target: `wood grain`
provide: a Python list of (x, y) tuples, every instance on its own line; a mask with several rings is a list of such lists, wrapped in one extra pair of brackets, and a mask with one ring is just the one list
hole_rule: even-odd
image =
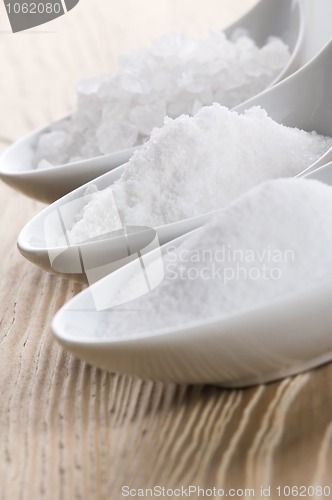
[[(80, 286), (48, 275), (25, 261), (16, 251), (16, 238), (20, 229), (43, 205), (0, 185), (1, 234), (0, 288), (0, 500), (24, 499), (94, 499), (121, 499), (122, 485), (138, 488), (160, 485), (171, 488), (193, 484), (201, 487), (238, 488), (255, 488), (258, 496), (260, 486), (328, 484), (332, 487), (332, 364), (277, 383), (242, 390), (230, 391), (208, 386), (181, 386), (143, 381), (105, 372), (89, 366), (66, 353), (51, 336), (49, 326), (54, 313), (71, 297), (80, 291)], [(152, 9), (151, 2), (127, 0), (120, 3), (82, 0), (77, 10), (48, 26), (55, 33), (10, 35), (0, 34), (0, 139), (2, 148), (23, 133), (68, 111), (73, 104), (73, 85), (78, 78), (110, 70), (119, 51), (147, 42), (151, 37), (174, 27), (201, 34), (208, 26), (222, 26), (254, 2), (248, 0), (231, 0), (190, 1), (159, 0)], [(270, 498), (279, 498), (273, 490)]]

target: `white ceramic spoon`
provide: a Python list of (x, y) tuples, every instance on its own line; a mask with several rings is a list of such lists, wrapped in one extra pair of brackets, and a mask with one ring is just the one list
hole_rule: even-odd
[[(23, 256), (46, 271), (82, 282), (87, 282), (85, 263), (82, 259), (82, 255), (89, 251), (89, 256), (93, 255), (96, 262), (100, 261), (109, 264), (122, 266), (121, 258), (128, 258), (127, 249), (128, 245), (127, 236), (123, 231), (116, 231), (108, 235), (103, 235), (99, 238), (84, 242), (79, 245), (72, 245), (67, 239), (66, 230), (71, 228), (79, 210), (86, 203), (85, 193), (88, 187), (93, 185), (99, 190), (103, 190), (119, 179), (126, 166), (122, 165), (114, 170), (103, 175), (85, 185), (80, 187), (48, 206), (28, 223), (20, 233), (17, 242), (18, 248)], [(199, 227), (212, 217), (213, 212), (155, 228), (161, 245), (170, 241), (190, 231)], [(141, 244), (146, 240), (143, 232)]]
[[(136, 148), (132, 148), (110, 154), (68, 164), (44, 169), (36, 170), (33, 159), (33, 149), (39, 135), (43, 132), (47, 131), (49, 126), (34, 132), (16, 142), (6, 150), (0, 159), (0, 178), (14, 188), (32, 197), (48, 203), (55, 200), (92, 179), (113, 169), (129, 160)], [(303, 18), (299, 0), (261, 0), (248, 13), (224, 31), (229, 37), (234, 30), (240, 27), (246, 29), (257, 44), (263, 45), (268, 37), (272, 35), (280, 37), (289, 47), (292, 55), (287, 65), (272, 84), (288, 75), (300, 65), (301, 44), (303, 36)]]
[[(145, 335), (132, 336), (129, 326), (127, 335), (120, 338), (106, 327), (112, 314), (126, 314), (112, 311), (112, 303), (116, 304), (117, 294), (132, 277), (138, 274), (137, 260), (115, 271), (79, 294), (65, 305), (56, 315), (52, 324), (52, 331), (58, 341), (76, 356), (102, 368), (144, 378), (181, 383), (211, 383), (231, 387), (242, 387), (269, 382), (316, 367), (332, 359), (332, 318), (330, 305), (332, 290), (332, 283), (326, 283), (306, 291), (276, 300), (261, 306), (254, 307), (247, 311), (208, 321), (202, 321), (175, 328), (149, 332)], [(170, 245), (178, 245), (189, 236), (185, 235), (162, 247), (143, 256), (143, 263), (151, 283), (150, 269), (157, 275), (161, 255), (165, 254)], [(332, 162), (304, 176), (332, 185)], [(145, 292), (139, 287), (137, 297)], [(130, 287), (130, 292), (135, 299), (135, 291)], [(102, 305), (109, 308), (103, 310)]]
[[(198, 321), (180, 327), (155, 331), (136, 337), (131, 335), (130, 326), (124, 337), (120, 338), (106, 326), (112, 314), (122, 314), (125, 322), (125, 311), (103, 310), (100, 306), (100, 298), (107, 298), (106, 306), (116, 299), (116, 295), (133, 276), (137, 277), (137, 261), (128, 264), (100, 280), (68, 302), (56, 315), (52, 324), (52, 331), (58, 341), (76, 356), (102, 368), (143, 378), (183, 383), (211, 383), (231, 387), (238, 387), (268, 382), (312, 368), (332, 359), (332, 322), (331, 305), (332, 283), (327, 284), (253, 308), (248, 311), (209, 321)], [(145, 256), (145, 264), (159, 263), (160, 251), (156, 250)], [(171, 243), (172, 246), (180, 243), (189, 236), (185, 235)], [(169, 244), (161, 249), (166, 253)]]
[[(63, 228), (71, 228), (76, 214), (84, 203), (84, 197), (87, 187), (94, 185), (100, 190), (110, 187), (120, 176), (127, 166), (123, 165), (109, 172), (68, 194), (44, 210), (27, 224), (20, 234), (18, 240), (18, 247), (21, 253), (30, 261), (49, 271), (81, 281), (86, 281), (84, 265), (78, 265), (82, 261), (81, 254), (84, 249), (89, 248), (89, 253), (100, 257), (103, 262), (105, 255), (111, 256), (111, 249), (119, 244), (119, 238), (125, 239), (123, 234), (116, 234), (117, 242), (107, 237), (100, 241), (92, 241), (76, 246), (67, 241), (64, 245), (59, 245), (59, 238), (63, 232)], [(314, 60), (298, 72), (260, 96), (247, 102), (242, 109), (258, 103), (266, 108), (273, 117), (285, 124), (311, 130), (315, 129), (321, 133), (332, 136), (332, 66), (330, 62), (332, 58), (332, 40)], [(199, 227), (212, 217), (213, 212), (156, 228), (161, 245)], [(322, 158), (306, 169), (304, 173), (311, 171), (321, 165), (328, 162), (328, 158), (332, 159), (330, 150)], [(61, 264), (54, 266), (54, 255)], [(119, 255), (117, 251), (115, 261), (119, 260)], [(60, 223), (58, 216), (54, 213), (59, 213)], [(61, 253), (62, 257), (58, 258)]]

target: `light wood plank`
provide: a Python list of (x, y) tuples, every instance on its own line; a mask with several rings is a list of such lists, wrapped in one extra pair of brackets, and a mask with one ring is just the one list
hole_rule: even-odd
[[(121, 499), (121, 486), (128, 484), (134, 488), (164, 485), (169, 488), (194, 484), (207, 487), (259, 489), (261, 485), (289, 485), (332, 484), (332, 365), (277, 383), (245, 390), (229, 391), (214, 387), (194, 387), (148, 382), (105, 372), (89, 366), (66, 353), (50, 335), (50, 322), (55, 312), (71, 297), (80, 291), (80, 286), (48, 275), (24, 260), (16, 251), (16, 238), (20, 228), (44, 206), (0, 185), (1, 234), (0, 248), (0, 499), (23, 499)], [(78, 8), (48, 27), (55, 33), (10, 35), (0, 34), (0, 142), (1, 149), (20, 135), (69, 111), (74, 103), (73, 85), (79, 78), (104, 72), (113, 67), (118, 52), (147, 42), (154, 36), (172, 28), (181, 28), (198, 35), (208, 28), (224, 25), (254, 2), (247, 0), (181, 0), (159, 0), (155, 2), (127, 0), (122, 2), (82, 0)], [(2, 17), (0, 29), (5, 29)]]

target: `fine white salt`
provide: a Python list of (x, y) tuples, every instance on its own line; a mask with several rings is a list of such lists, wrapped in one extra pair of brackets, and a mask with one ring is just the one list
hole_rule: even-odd
[(277, 76), (290, 58), (289, 48), (279, 38), (270, 38), (263, 47), (258, 47), (250, 37), (242, 34), (235, 35), (232, 40), (228, 40), (223, 32), (217, 31), (202, 39), (191, 38), (179, 33), (171, 33), (155, 40), (150, 49), (135, 50), (119, 58), (120, 68), (116, 74), (81, 82), (77, 88), (78, 98), (77, 109), (70, 119), (53, 126), (48, 132), (41, 135), (36, 146), (35, 159), (39, 169), (92, 157), (136, 146), (146, 141), (154, 127), (160, 127), (166, 115), (173, 118), (183, 114), (195, 114), (202, 106), (218, 102), (228, 107), (232, 107), (265, 89)]
[[(90, 195), (89, 201), (77, 217), (76, 222), (69, 233), (70, 241), (74, 244), (119, 228), (123, 225), (144, 225), (154, 227), (206, 213), (226, 206), (233, 200), (257, 184), (273, 178), (295, 176), (323, 155), (332, 145), (332, 139), (297, 129), (286, 127), (275, 122), (259, 107), (252, 108), (241, 115), (217, 104), (202, 108), (194, 117), (182, 116), (174, 120), (167, 118), (164, 127), (154, 130), (149, 141), (135, 153), (125, 168), (121, 178), (108, 189)], [(107, 215), (107, 192), (114, 196), (121, 222), (112, 226), (113, 218)]]
[[(251, 190), (226, 208), (205, 226), (191, 235), (179, 246), (170, 245), (168, 253), (163, 257), (165, 278), (157, 288), (138, 299), (112, 309), (105, 322), (100, 324), (96, 335), (103, 336), (143, 335), (163, 329), (189, 324), (195, 321), (219, 318), (258, 307), (280, 298), (284, 298), (309, 289), (332, 279), (332, 188), (318, 181), (299, 179), (280, 179), (265, 183)], [(135, 276), (126, 286), (132, 290), (135, 285)]]

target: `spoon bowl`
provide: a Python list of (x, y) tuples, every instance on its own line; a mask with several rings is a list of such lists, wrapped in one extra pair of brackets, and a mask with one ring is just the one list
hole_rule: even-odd
[[(126, 259), (128, 255), (127, 250), (128, 244), (126, 231), (122, 232), (116, 231), (112, 235), (108, 234), (102, 235), (98, 238), (83, 242), (79, 244), (71, 244), (67, 236), (67, 230), (71, 228), (77, 213), (87, 200), (86, 191), (93, 186), (99, 190), (104, 190), (121, 177), (126, 165), (122, 165), (114, 170), (103, 175), (66, 195), (53, 203), (38, 214), (26, 225), (20, 233), (17, 241), (18, 249), (25, 258), (48, 272), (83, 283), (87, 282), (86, 266), (82, 258), (88, 248), (89, 255), (94, 255), (96, 260), (100, 259), (115, 268), (123, 265), (122, 258)], [(161, 245), (201, 226), (214, 215), (217, 211), (154, 228)], [(120, 246), (123, 250), (122, 254), (114, 250)]]
[[(32, 133), (10, 146), (0, 159), (0, 178), (12, 187), (31, 197), (47, 203), (52, 202), (87, 182), (127, 162), (137, 147), (76, 162), (37, 170), (34, 161), (34, 149), (39, 136), (43, 133), (48, 131), (51, 125)], [(272, 84), (282, 79), (298, 67), (303, 35), (303, 20), (302, 11), (299, 0), (260, 0), (249, 12), (225, 30), (227, 35), (231, 36), (234, 31), (239, 28), (245, 29), (258, 45), (263, 45), (269, 36), (278, 36), (289, 46), (291, 57), (286, 66)], [(67, 116), (61, 120), (68, 120)]]
[(329, 0), (315, 0), (314, 2), (311, 0), (301, 0), (302, 2), (303, 12), (304, 34), (301, 46), (298, 55), (298, 60), (301, 66), (310, 61), (326, 44), (331, 39), (332, 33), (332, 29), (330, 20), (332, 19), (332, 2)]
[[(326, 282), (307, 290), (254, 307), (243, 312), (205, 321), (199, 321), (180, 327), (149, 332), (144, 335), (133, 336), (129, 326), (125, 336), (119, 337), (106, 326), (112, 314), (118, 314), (111, 309), (118, 292), (137, 272), (135, 263), (131, 262), (97, 282), (69, 301), (56, 315), (52, 323), (52, 332), (59, 343), (76, 356), (101, 368), (142, 378), (177, 383), (205, 383), (216, 384), (229, 388), (245, 387), (270, 382), (308, 370), (332, 360), (332, 316), (330, 310), (330, 300), (332, 292), (332, 283)], [(332, 185), (332, 162), (306, 174), (305, 178), (317, 180)], [(154, 262), (160, 263), (160, 257), (166, 254), (170, 244), (166, 244), (158, 250), (154, 250), (145, 256), (146, 268), (152, 268)], [(179, 245), (187, 238), (188, 234), (173, 240), (172, 247)], [(100, 308), (100, 297), (108, 297), (104, 308)]]
[[(241, 387), (268, 382), (298, 373), (326, 362), (332, 359), (332, 326), (331, 303), (332, 283), (328, 283), (294, 295), (276, 300), (240, 313), (207, 321), (198, 321), (179, 327), (148, 332), (144, 335), (133, 336), (129, 325), (124, 337), (119, 337), (106, 325), (114, 313), (125, 315), (125, 311), (114, 311), (110, 305), (117, 293), (137, 272), (135, 262), (131, 262), (89, 287), (67, 303), (56, 315), (52, 324), (52, 332), (60, 343), (76, 356), (101, 368), (143, 378), (178, 383), (209, 383), (222, 385), (226, 387)], [(160, 258), (160, 250), (156, 250), (147, 255), (150, 266)], [(108, 297), (108, 308), (100, 309), (97, 305), (99, 296)], [(172, 242), (172, 246), (180, 244), (189, 235), (185, 235)], [(165, 253), (169, 244), (160, 249)]]
[(303, 173), (301, 176), (302, 177), (319, 181), (331, 186), (332, 186), (332, 162), (329, 163), (318, 168), (316, 170)]
[[(46, 203), (50, 203), (58, 199), (71, 191), (106, 172), (110, 171), (128, 161), (137, 148), (135, 147), (117, 152), (97, 157), (53, 167), (40, 169), (36, 169), (34, 162), (34, 149), (39, 135), (48, 131), (49, 126), (31, 133), (15, 143), (6, 150), (0, 158), (0, 177), (5, 183), (30, 197)], [(57, 122), (65, 121), (69, 117), (65, 117)]]

